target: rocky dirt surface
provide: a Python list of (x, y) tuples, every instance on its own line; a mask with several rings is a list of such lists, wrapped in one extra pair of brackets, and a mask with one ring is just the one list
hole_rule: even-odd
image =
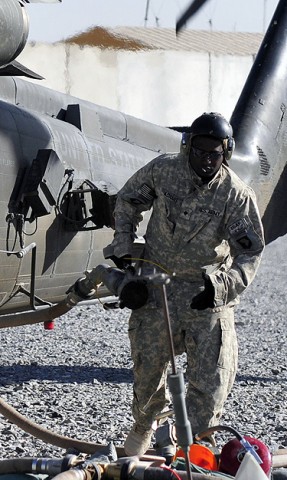
[[(77, 307), (57, 321), (54, 331), (45, 331), (42, 324), (1, 330), (0, 395), (23, 415), (42, 426), (62, 435), (103, 444), (112, 441), (117, 445), (121, 445), (132, 423), (130, 408), (132, 392), (132, 370), (127, 333), (128, 310), (105, 311), (100, 303), (94, 306)], [(231, 426), (243, 434), (248, 434), (261, 439), (272, 449), (287, 448), (287, 392), (286, 303), (287, 237), (283, 237), (267, 247), (258, 275), (251, 286), (242, 297), (241, 303), (237, 309), (236, 322), (239, 344), (239, 367), (234, 387), (227, 401), (221, 424)], [(1, 457), (6, 458), (18, 456), (61, 456), (65, 453), (63, 449), (43, 442), (24, 432), (0, 415)], [(184, 356), (178, 360), (178, 366), (184, 366), (185, 360)], [(220, 437), (218, 441), (226, 441)]]

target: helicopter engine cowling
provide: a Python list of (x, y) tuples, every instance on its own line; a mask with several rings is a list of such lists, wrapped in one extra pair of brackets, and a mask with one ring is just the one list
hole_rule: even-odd
[(1, 0), (0, 5), (0, 36), (1, 40), (0, 47), (0, 67), (3, 67), (13, 61), (21, 53), (27, 42), (29, 30), (29, 20), (24, 5), (19, 0)]

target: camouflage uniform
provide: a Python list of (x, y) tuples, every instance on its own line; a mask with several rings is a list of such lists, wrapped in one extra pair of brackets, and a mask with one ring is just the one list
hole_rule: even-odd
[[(159, 271), (176, 272), (176, 277), (167, 288), (170, 315), (176, 354), (187, 352), (187, 410), (194, 433), (218, 423), (224, 403), (234, 381), (237, 365), (237, 343), (234, 325), (234, 308), (239, 296), (252, 281), (258, 268), (264, 245), (263, 232), (254, 192), (238, 178), (236, 174), (223, 164), (215, 176), (205, 184), (190, 167), (187, 154), (181, 153), (176, 155), (161, 155), (135, 173), (119, 192), (115, 210), (115, 236), (105, 255), (112, 254), (118, 257), (131, 254), (137, 226), (142, 218), (142, 212), (152, 209), (145, 237), (146, 242), (144, 256), (149, 262), (143, 262), (144, 271), (157, 264)], [(169, 401), (166, 389), (166, 375), (170, 357), (170, 351), (162, 309), (161, 292), (157, 287), (150, 287), (150, 297), (148, 303), (140, 309), (132, 312), (129, 323), (129, 331), (132, 358), (134, 363), (134, 389), (133, 414), (137, 424), (149, 429), (156, 413), (162, 411)], [(208, 308), (202, 311), (190, 309), (190, 304), (193, 297), (203, 290), (203, 271), (207, 274), (215, 290), (214, 308)]]

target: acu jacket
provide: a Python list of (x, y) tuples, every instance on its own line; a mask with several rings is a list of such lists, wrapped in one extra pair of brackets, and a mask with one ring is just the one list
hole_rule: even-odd
[(188, 155), (181, 153), (160, 155), (139, 170), (130, 178), (119, 192), (115, 209), (115, 233), (113, 242), (104, 251), (105, 257), (131, 255), (137, 228), (142, 219), (142, 213), (152, 209), (145, 236), (145, 258), (160, 266), (165, 272), (176, 273), (176, 277), (188, 282), (202, 282), (202, 272), (207, 273), (215, 290), (215, 308), (236, 303), (237, 298), (252, 281), (258, 268), (264, 247), (263, 229), (254, 191), (248, 186), (228, 167), (223, 164), (209, 183), (203, 183), (190, 166)]

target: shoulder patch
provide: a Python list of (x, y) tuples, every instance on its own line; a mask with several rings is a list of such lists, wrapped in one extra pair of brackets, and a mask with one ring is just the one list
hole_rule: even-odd
[(249, 224), (247, 218), (243, 218), (237, 220), (228, 227), (228, 230), (231, 236), (236, 237), (237, 237), (244, 233), (248, 230)]
[(230, 235), (237, 244), (239, 244), (242, 249), (247, 250), (252, 248), (256, 243), (256, 235), (254, 229), (250, 220), (247, 216), (236, 221), (230, 225), (229, 224), (228, 230)]
[(135, 198), (133, 198), (132, 203), (137, 204), (145, 204), (149, 203), (153, 201), (156, 195), (152, 188), (150, 187), (146, 184), (142, 184), (138, 190)]
[(148, 201), (152, 201), (155, 197), (155, 194), (152, 188), (147, 185), (148, 184), (144, 184), (140, 187), (139, 192), (144, 199), (145, 197)]
[(237, 241), (241, 246), (244, 249), (250, 249), (252, 245), (252, 241), (251, 240), (248, 236), (249, 235), (245, 235), (245, 236), (238, 238)]

